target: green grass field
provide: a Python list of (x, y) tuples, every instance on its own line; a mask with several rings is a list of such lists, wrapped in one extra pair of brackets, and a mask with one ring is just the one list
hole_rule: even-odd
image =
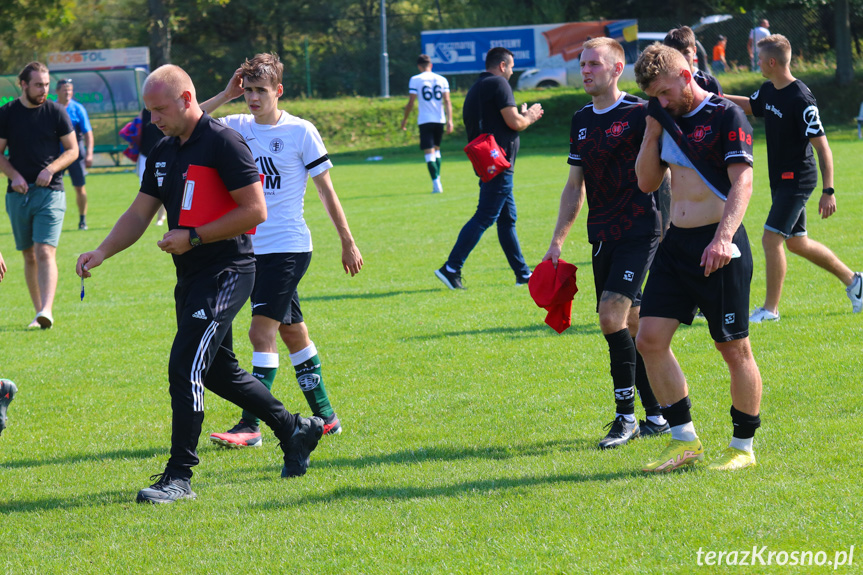
[[(9, 426), (0, 439), (0, 572), (17, 574), (166, 572), (212, 574), (295, 572), (326, 573), (827, 573), (833, 566), (699, 567), (698, 552), (752, 550), (834, 553), (858, 546), (854, 564), (836, 572), (861, 572), (861, 498), (860, 375), (863, 371), (863, 315), (853, 315), (840, 281), (792, 256), (778, 323), (751, 326), (752, 345), (764, 379), (763, 424), (756, 437), (757, 468), (734, 474), (711, 474), (702, 469), (653, 478), (639, 472), (640, 465), (662, 449), (665, 440), (641, 440), (609, 453), (594, 448), (614, 410), (606, 344), (599, 329), (583, 214), (576, 224), (562, 256), (580, 267), (572, 328), (560, 336), (547, 327), (525, 288), (516, 288), (493, 229), (486, 234), (464, 268), (468, 291), (451, 293), (433, 276), (476, 204), (476, 183), (457, 137), (444, 142), (443, 195), (433, 195), (419, 152), (367, 163), (364, 156), (336, 156), (332, 176), (367, 266), (356, 278), (346, 277), (340, 267), (337, 236), (312, 190), (305, 211), (315, 242), (315, 257), (301, 287), (304, 315), (324, 363), (326, 383), (344, 427), (343, 435), (322, 440), (305, 478), (280, 480), (281, 454), (269, 429), (262, 449), (237, 452), (213, 447), (205, 435), (234, 425), (239, 410), (210, 393), (193, 487), (199, 499), (161, 507), (135, 505), (135, 494), (163, 469), (169, 450), (170, 408), (165, 371), (173, 332), (173, 265), (155, 244), (165, 230), (152, 226), (137, 244), (96, 269), (81, 303), (74, 264), (78, 254), (96, 247), (134, 196), (137, 180), (129, 173), (91, 176), (89, 231), (79, 233), (71, 186), (65, 228), (58, 252), (60, 277), (53, 330), (26, 330), (33, 313), (7, 218), (0, 218), (0, 246), (10, 270), (0, 289), (0, 375), (16, 381), (21, 391), (9, 410)], [(727, 372), (703, 323), (679, 329), (673, 347), (690, 384), (694, 419), (710, 459), (725, 446), (731, 434)], [(537, 264), (548, 247), (567, 170), (566, 149), (523, 146), (516, 172), (519, 235), (528, 262)], [(859, 233), (863, 209), (863, 180), (859, 167), (863, 145), (849, 129), (830, 132), (837, 168), (838, 214), (823, 222), (810, 205), (810, 232), (856, 269), (863, 268)], [(745, 219), (756, 264), (751, 304), (760, 304), (765, 291), (760, 234), (769, 203), (765, 148), (757, 144), (756, 192)], [(293, 411), (308, 412), (283, 347), (275, 392)], [(242, 366), (250, 365), (248, 306), (235, 321), (235, 347)]]

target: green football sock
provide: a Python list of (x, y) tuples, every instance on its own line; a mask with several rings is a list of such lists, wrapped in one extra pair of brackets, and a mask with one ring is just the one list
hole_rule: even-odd
[(289, 355), (294, 366), (298, 383), (312, 411), (313, 416), (328, 417), (334, 413), (327, 394), (322, 377), (321, 362), (313, 342), (311, 345), (297, 353)]
[(441, 171), (441, 157), (437, 156), (435, 161), (437, 169), (437, 176), (440, 177)]
[[(278, 370), (279, 357), (278, 353), (273, 353), (253, 352), (253, 360), (252, 375), (261, 381), (269, 391), (271, 390)], [(250, 425), (259, 426), (260, 420), (253, 414), (243, 410), (242, 414), (242, 418), (244, 422)]]
[(428, 171), (429, 171), (432, 180), (435, 180), (438, 176), (438, 168), (437, 164), (433, 161), (427, 162)]

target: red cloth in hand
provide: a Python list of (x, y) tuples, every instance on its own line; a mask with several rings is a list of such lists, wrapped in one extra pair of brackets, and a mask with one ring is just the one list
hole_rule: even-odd
[(571, 326), (571, 311), (573, 298), (578, 289), (576, 282), (576, 266), (559, 259), (557, 268), (555, 268), (551, 260), (542, 261), (534, 270), (528, 284), (530, 294), (538, 306), (549, 311), (544, 321), (560, 334)]

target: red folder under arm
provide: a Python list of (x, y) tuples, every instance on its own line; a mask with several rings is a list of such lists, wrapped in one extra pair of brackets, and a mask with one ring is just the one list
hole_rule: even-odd
[[(217, 169), (194, 165), (190, 165), (188, 169), (178, 225), (186, 227), (197, 227), (212, 222), (237, 207), (237, 203), (233, 199), (219, 175)], [(256, 231), (256, 226), (246, 233), (253, 235)]]

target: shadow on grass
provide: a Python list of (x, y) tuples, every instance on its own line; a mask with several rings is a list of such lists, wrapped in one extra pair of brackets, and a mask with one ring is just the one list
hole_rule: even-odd
[(634, 469), (615, 472), (597, 473), (574, 473), (543, 476), (535, 476), (508, 478), (492, 478), (462, 482), (448, 485), (432, 486), (414, 486), (410, 485), (398, 486), (357, 487), (337, 488), (330, 492), (300, 497), (290, 502), (280, 501), (273, 501), (252, 506), (254, 508), (265, 510), (289, 507), (299, 507), (310, 504), (330, 503), (339, 500), (355, 500), (359, 499), (374, 500), (391, 500), (396, 499), (407, 500), (425, 498), (459, 497), (469, 494), (496, 492), (520, 488), (570, 483), (603, 482), (622, 479), (633, 479), (646, 476), (643, 472)]
[[(483, 335), (487, 334), (504, 335), (508, 335), (514, 337), (534, 335), (538, 333), (547, 333), (547, 335), (554, 336), (558, 335), (548, 326), (544, 323), (539, 323), (526, 326), (492, 327), (480, 329), (445, 332), (412, 336), (405, 339), (412, 340), (429, 340), (468, 335)], [(568, 336), (600, 333), (600, 328), (595, 322), (590, 323), (574, 324), (559, 336)]]
[(439, 446), (424, 448), (409, 449), (389, 454), (356, 458), (336, 458), (314, 462), (314, 466), (322, 468), (337, 467), (364, 468), (364, 467), (397, 464), (412, 464), (429, 461), (456, 461), (470, 459), (504, 460), (519, 457), (533, 457), (545, 455), (552, 452), (577, 452), (595, 449), (595, 441), (587, 439), (567, 439), (550, 441), (537, 444), (509, 446), (447, 447)]
[(169, 448), (153, 448), (155, 449), (118, 450), (72, 455), (66, 455), (55, 457), (48, 457), (41, 459), (21, 459), (10, 461), (0, 462), (0, 469), (31, 468), (46, 466), (75, 464), (86, 462), (103, 462), (113, 460), (136, 459), (147, 459), (157, 456), (168, 456), (170, 452)]
[(7, 332), (30, 332), (37, 333), (41, 331), (41, 329), (31, 328), (22, 322), (21, 325), (14, 325), (0, 326), (0, 333)]
[(95, 243), (101, 241), (113, 228), (113, 223), (105, 226), (96, 226), (88, 224), (88, 230), (79, 230), (76, 224), (63, 228), (62, 232), (79, 236), (80, 237), (75, 239), (81, 239), (85, 238), (89, 235), (93, 236), (89, 238)]
[(97, 493), (89, 493), (79, 496), (56, 498), (41, 498), (33, 500), (0, 501), (0, 515), (6, 515), (15, 513), (42, 512), (58, 509), (69, 509), (120, 504), (135, 505), (135, 491), (127, 490), (114, 490)]
[[(443, 461), (452, 462), (474, 459), (483, 459), (499, 461), (520, 457), (534, 457), (543, 456), (553, 452), (557, 453), (591, 451), (596, 451), (596, 441), (587, 439), (567, 439), (550, 441), (531, 445), (464, 447), (419, 447), (415, 449), (407, 449), (392, 453), (352, 458), (348, 457), (333, 458), (325, 460), (313, 460), (313, 466), (317, 469), (340, 468), (358, 469), (388, 465), (413, 465), (418, 463)], [(270, 461), (267, 465), (233, 469), (227, 474), (237, 478), (248, 477), (250, 473), (267, 474), (273, 469)]]
[[(290, 502), (278, 501), (257, 504), (253, 507), (263, 509), (298, 506), (349, 499), (406, 499), (448, 497), (457, 497), (469, 492), (485, 492), (562, 483), (604, 481), (641, 477), (646, 475), (636, 468), (614, 472), (587, 474), (567, 474), (511, 478), (491, 478), (438, 486), (417, 486), (355, 487), (339, 488), (329, 492), (305, 496)], [(377, 467), (384, 465), (412, 465), (417, 463), (438, 461), (451, 462), (474, 459), (504, 460), (519, 457), (536, 457), (551, 453), (593, 451), (597, 450), (595, 441), (587, 439), (557, 440), (535, 444), (514, 446), (462, 447), (435, 447), (404, 450), (390, 454), (353, 458), (336, 458), (312, 463), (316, 470), (344, 467), (353, 468)], [(237, 475), (243, 475), (238, 469)]]
[(443, 291), (439, 288), (426, 288), (428, 289), (410, 290), (400, 290), (387, 292), (371, 293), (339, 294), (301, 297), (303, 301), (322, 301), (345, 300), (358, 299), (362, 300), (367, 299), (375, 299), (405, 295), (410, 295), (433, 292), (438, 292)]

